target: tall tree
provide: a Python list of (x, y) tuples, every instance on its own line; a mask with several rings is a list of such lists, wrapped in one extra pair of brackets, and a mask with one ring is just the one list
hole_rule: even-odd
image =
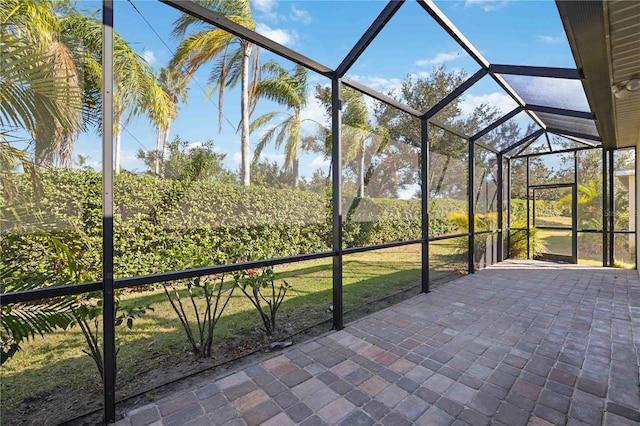
[(0, 6), (0, 23), (3, 29), (0, 43), (3, 77), (1, 82), (0, 107), (4, 117), (3, 128), (19, 127), (27, 131), (35, 143), (35, 164), (39, 167), (53, 166), (54, 158), (59, 165), (70, 164), (73, 141), (81, 126), (82, 91), (79, 85), (79, 76), (70, 51), (60, 39), (61, 28), (56, 9), (57, 2), (50, 1), (16, 0), (6, 0)]
[(179, 102), (187, 102), (188, 96), (187, 80), (179, 69), (162, 67), (157, 78), (157, 83), (166, 94), (168, 102), (168, 116), (164, 126), (159, 124), (157, 129), (158, 133), (158, 138), (156, 146), (157, 155), (156, 156), (156, 161), (154, 166), (156, 175), (160, 175), (160, 165), (167, 157), (168, 151), (170, 132), (172, 122), (177, 117), (178, 105)]
[[(349, 88), (344, 88), (342, 92), (342, 103), (343, 107), (342, 122), (343, 160), (345, 165), (353, 172), (356, 177), (357, 197), (364, 197), (368, 179), (373, 172), (376, 165), (366, 159), (380, 154), (387, 148), (389, 141), (389, 133), (385, 127), (377, 125), (370, 120), (368, 108), (362, 93)], [(316, 97), (324, 106), (329, 115), (331, 111), (331, 89), (327, 87), (316, 86)], [(325, 145), (325, 152), (331, 152), (327, 149)], [(328, 141), (330, 136), (327, 131)]]
[[(164, 161), (163, 168), (164, 178), (168, 179), (184, 181), (211, 180), (229, 182), (233, 181), (235, 177), (232, 172), (228, 171), (223, 164), (226, 154), (218, 153), (212, 141), (208, 141), (204, 143), (193, 144), (176, 135), (173, 140), (169, 143), (167, 149), (168, 155)], [(137, 155), (152, 171), (155, 165), (156, 152), (139, 150)]]
[[(187, 78), (191, 78), (196, 71), (205, 64), (215, 60), (215, 64), (210, 74), (209, 81), (212, 87), (212, 92), (218, 91), (218, 108), (219, 130), (221, 127), (225, 88), (234, 87), (241, 82), (241, 119), (239, 125), (241, 133), (241, 181), (243, 185), (250, 185), (250, 154), (249, 125), (250, 115), (257, 99), (254, 95), (259, 76), (259, 68), (258, 48), (248, 41), (199, 20), (187, 14), (183, 15), (175, 21), (173, 35), (182, 39), (170, 64), (174, 68), (185, 68)], [(249, 0), (197, 0), (196, 3), (221, 14), (232, 21), (254, 31), (256, 25), (253, 20)]]
[[(468, 159), (468, 141), (432, 126), (428, 127), (429, 149), (432, 154), (429, 180), (432, 196), (464, 196), (463, 192), (466, 187), (466, 166), (462, 167)], [(423, 78), (409, 76), (402, 82), (402, 86), (398, 93), (388, 94), (405, 104), (419, 111), (427, 111), (466, 80), (466, 74), (463, 70), (449, 71), (443, 65), (433, 68), (428, 77)], [(477, 107), (467, 116), (462, 114), (460, 106), (461, 99), (457, 98), (438, 113), (435, 118), (468, 134), (472, 135), (499, 118), (499, 110), (484, 103)], [(375, 110), (375, 116), (379, 124), (388, 128), (392, 140), (404, 142), (417, 147), (421, 145), (421, 129), (414, 119), (396, 108), (383, 103), (377, 103)], [(415, 169), (414, 182), (420, 182), (419, 169)]]
[[(153, 71), (149, 64), (128, 45), (124, 39), (114, 34), (114, 70), (113, 117), (115, 141), (115, 172), (119, 173), (120, 169), (121, 147), (121, 138), (122, 130), (133, 117), (152, 111), (155, 118), (170, 116), (167, 110), (166, 96), (156, 83)], [(164, 114), (160, 111), (164, 109)]]
[[(36, 143), (37, 160), (43, 158), (39, 155), (42, 142), (50, 143), (48, 151), (59, 154), (64, 151), (59, 149), (59, 140), (45, 140), (43, 134), (45, 124), (61, 131), (76, 132), (80, 125), (81, 93), (75, 81), (75, 67), (70, 64), (68, 52), (53, 36), (59, 27), (53, 1), (3, 0), (0, 4), (0, 131), (0, 186), (3, 198), (0, 208), (0, 229), (9, 229), (17, 222), (30, 225), (25, 229), (37, 228), (45, 214), (39, 214), (26, 207), (32, 200), (24, 196), (13, 179), (15, 168), (20, 166), (37, 189), (35, 164), (26, 151), (12, 146), (11, 139), (18, 137), (20, 131), (25, 131)], [(41, 303), (18, 303), (0, 307), (0, 365), (15, 354), (23, 341), (59, 328), (66, 328), (72, 319), (66, 303), (57, 300)], [(0, 286), (2, 292), (29, 290), (41, 287), (47, 281), (49, 270), (34, 280), (30, 269), (25, 276), (14, 267), (2, 262), (0, 266)], [(42, 231), (38, 234), (44, 241), (50, 236)]]
[[(293, 186), (297, 186), (298, 177), (298, 151), (303, 143), (301, 133), (304, 120), (301, 115), (302, 110), (307, 104), (308, 85), (307, 70), (303, 66), (297, 65), (289, 72), (275, 61), (269, 61), (262, 66), (262, 74), (269, 74), (268, 78), (264, 78), (257, 84), (256, 97), (268, 99), (291, 110), (291, 112), (272, 112), (264, 114), (253, 121), (250, 126), (250, 133), (269, 123), (278, 116), (285, 116), (280, 123), (266, 131), (256, 146), (253, 162), (257, 162), (265, 146), (274, 140), (275, 149), (279, 149), (285, 141), (285, 160), (284, 167), (291, 170)], [(322, 126), (316, 123), (318, 127)]]
[[(113, 103), (113, 127), (115, 142), (115, 172), (119, 174), (120, 168), (122, 130), (133, 117), (147, 114), (154, 123), (159, 117), (168, 115), (166, 97), (155, 81), (155, 75), (151, 67), (118, 33), (114, 33), (113, 68), (114, 80)], [(90, 104), (86, 106), (100, 112), (100, 92), (102, 51), (102, 24), (96, 15), (84, 15), (73, 9), (68, 9), (65, 15), (61, 17), (67, 42), (77, 54), (77, 62), (81, 63), (86, 82), (91, 84), (85, 88), (85, 98)]]

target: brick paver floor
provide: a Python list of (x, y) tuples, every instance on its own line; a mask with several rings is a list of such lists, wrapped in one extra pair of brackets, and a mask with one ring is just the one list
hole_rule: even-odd
[(200, 384), (197, 388), (182, 392), (128, 412), (127, 417), (116, 424), (124, 426), (163, 425), (289, 425), (293, 424), (390, 425), (487, 425), (628, 425), (640, 423), (639, 356), (640, 350), (640, 282), (636, 271), (521, 261), (508, 261), (465, 277), (361, 319), (343, 329), (289, 348), (270, 358)]

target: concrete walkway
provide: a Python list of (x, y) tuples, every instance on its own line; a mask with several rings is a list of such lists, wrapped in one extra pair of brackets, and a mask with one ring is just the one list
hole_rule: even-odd
[(585, 267), (528, 261), (508, 261), (458, 280), (350, 324), (346, 329), (292, 347), (270, 358), (215, 379), (208, 379), (197, 387), (131, 411), (117, 425), (251, 425), (264, 424), (281, 426), (290, 424), (393, 425), (528, 425), (638, 425), (640, 421), (639, 357), (640, 349), (640, 284), (636, 271)]

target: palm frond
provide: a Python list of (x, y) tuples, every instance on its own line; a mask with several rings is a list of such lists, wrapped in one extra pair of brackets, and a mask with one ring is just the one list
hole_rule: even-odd
[(285, 113), (277, 112), (270, 112), (272, 113), (267, 113), (257, 118), (252, 122), (250, 124), (250, 133), (252, 133), (257, 129), (263, 126), (277, 116)]
[(50, 60), (51, 56), (43, 52), (34, 51), (32, 46), (25, 45), (22, 41), (15, 39), (3, 32), (0, 36), (0, 54), (3, 77), (0, 81), (0, 124), (4, 127), (22, 127), (34, 135), (37, 128), (43, 123), (59, 122), (64, 128), (77, 129), (79, 125), (78, 114), (81, 108), (82, 95), (79, 86), (68, 85), (68, 76), (57, 73), (55, 61)]
[(276, 126), (269, 129), (261, 138), (256, 146), (254, 153), (254, 162), (258, 161), (262, 151), (274, 138), (278, 132), (278, 129), (282, 126)]

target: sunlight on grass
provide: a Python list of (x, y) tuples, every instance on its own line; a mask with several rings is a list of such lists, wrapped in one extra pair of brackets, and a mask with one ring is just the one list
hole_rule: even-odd
[[(31, 340), (23, 345), (23, 349), (2, 367), (2, 397), (1, 406), (4, 413), (11, 412), (23, 401), (42, 395), (54, 395), (59, 387), (72, 388), (80, 399), (79, 404), (101, 401), (101, 385), (97, 369), (90, 358), (81, 352), (85, 347), (85, 341), (78, 327)], [(118, 383), (134, 389), (140, 375), (166, 365), (167, 359), (179, 361), (194, 359), (178, 318), (172, 309), (161, 286), (145, 291), (129, 291), (121, 295), (122, 308), (150, 305), (155, 309), (134, 320), (133, 330), (122, 326), (116, 329), (118, 352)], [(418, 293), (421, 273), (421, 245), (412, 245), (402, 247), (345, 255), (343, 265), (343, 295), (345, 312), (356, 309), (365, 314), (376, 308), (367, 306), (372, 302), (409, 289)], [(332, 258), (279, 266), (275, 268), (277, 281), (286, 280), (292, 287), (278, 312), (278, 326), (291, 334), (326, 320), (325, 331), (330, 329), (332, 297)], [(254, 330), (260, 326), (260, 319), (248, 299), (236, 290), (216, 329), (214, 346), (229, 340), (242, 338), (245, 330)], [(439, 241), (431, 244), (430, 265), (433, 273), (440, 273), (445, 276), (464, 268), (457, 241)], [(188, 301), (186, 289), (181, 296)], [(177, 378), (186, 372), (176, 371)]]

